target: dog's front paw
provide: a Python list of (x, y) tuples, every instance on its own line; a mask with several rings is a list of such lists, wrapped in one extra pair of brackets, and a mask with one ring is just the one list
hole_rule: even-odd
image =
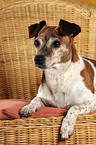
[(36, 111), (33, 111), (33, 107), (30, 105), (26, 105), (28, 106), (24, 106), (19, 112), (20, 117), (27, 117), (32, 116), (32, 114)]
[(72, 121), (65, 118), (63, 121), (60, 132), (62, 140), (64, 141), (69, 138), (70, 138), (74, 131), (74, 123), (70, 122)]

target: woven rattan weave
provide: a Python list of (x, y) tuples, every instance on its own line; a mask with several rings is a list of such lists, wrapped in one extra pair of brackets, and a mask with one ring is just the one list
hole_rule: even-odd
[[(75, 0), (16, 0), (1, 0), (0, 3), (0, 99), (10, 99), (14, 98), (23, 99), (31, 99), (36, 96), (36, 95), (41, 79), (42, 72), (34, 67), (33, 61), (35, 53), (33, 46), (33, 39), (28, 39), (28, 25), (36, 23), (42, 20), (46, 20), (48, 25), (58, 25), (60, 19), (62, 18), (68, 21), (76, 23), (80, 25), (82, 29), (82, 33), (77, 36), (74, 41), (77, 48), (79, 54), (86, 57), (96, 58), (96, 6)], [(61, 122), (63, 117), (57, 117), (33, 119), (29, 119), (21, 120), (23, 119), (13, 120), (8, 120), (0, 121), (0, 144), (5, 145), (12, 144), (30, 144), (37, 145), (66, 144), (75, 145), (73, 144), (84, 145), (89, 144), (96, 145), (96, 114), (92, 115), (86, 115), (78, 117), (73, 136), (68, 140), (64, 142), (60, 142), (59, 137), (59, 130)]]

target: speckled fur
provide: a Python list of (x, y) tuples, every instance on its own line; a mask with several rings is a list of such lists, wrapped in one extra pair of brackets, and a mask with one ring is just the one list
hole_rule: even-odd
[[(62, 138), (68, 138), (70, 134), (71, 135), (72, 135), (74, 131), (74, 127), (77, 117), (82, 114), (86, 114), (91, 112), (96, 109), (96, 69), (93, 63), (88, 59), (83, 58), (77, 54), (76, 50), (71, 47), (74, 47), (72, 38), (69, 38), (69, 36), (62, 36), (57, 35), (57, 28), (55, 27), (50, 28), (49, 26), (47, 30), (45, 25), (44, 27), (38, 35), (36, 39), (40, 39), (41, 44), (42, 44), (39, 49), (36, 49), (36, 54), (44, 54), (46, 59), (45, 63), (46, 69), (43, 69), (44, 73), (43, 75), (44, 75), (42, 83), (39, 88), (37, 96), (32, 100), (30, 104), (24, 107), (20, 110), (20, 114), (27, 117), (28, 115), (32, 115), (39, 107), (44, 106), (52, 106), (60, 108), (65, 108), (69, 109), (67, 114), (65, 118), (63, 120), (60, 133)], [(86, 83), (83, 81), (86, 80), (86, 75), (84, 75), (85, 70), (89, 70), (92, 66), (93, 75), (89, 75), (91, 81), (93, 78), (92, 82), (94, 86), (94, 92), (91, 91), (90, 85), (86, 87)], [(56, 49), (49, 50), (50, 49), (52, 42), (56, 39), (61, 39), (61, 44), (60, 48)], [(85, 59), (88, 65), (88, 63), (89, 63), (91, 67), (87, 69), (86, 68)], [(47, 54), (45, 55), (45, 49), (48, 49)], [(66, 53), (66, 57), (63, 57), (63, 59), (61, 59), (64, 53), (64, 56)], [(45, 34), (47, 39), (45, 42)], [(82, 70), (83, 71), (83, 75), (81, 75)], [(91, 71), (87, 72), (91, 74)]]

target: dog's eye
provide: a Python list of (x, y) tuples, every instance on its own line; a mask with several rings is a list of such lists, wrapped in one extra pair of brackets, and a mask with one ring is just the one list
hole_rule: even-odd
[(39, 47), (40, 46), (40, 42), (37, 40), (35, 40), (34, 43), (35, 47)]
[(60, 42), (56, 40), (56, 42), (55, 40), (52, 45), (55, 49), (56, 48), (60, 47)]

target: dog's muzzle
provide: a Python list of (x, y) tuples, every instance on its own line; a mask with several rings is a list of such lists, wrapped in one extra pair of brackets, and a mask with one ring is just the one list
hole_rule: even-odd
[(45, 66), (44, 67), (45, 59), (43, 55), (36, 55), (34, 59), (35, 65), (40, 68), (44, 68)]

